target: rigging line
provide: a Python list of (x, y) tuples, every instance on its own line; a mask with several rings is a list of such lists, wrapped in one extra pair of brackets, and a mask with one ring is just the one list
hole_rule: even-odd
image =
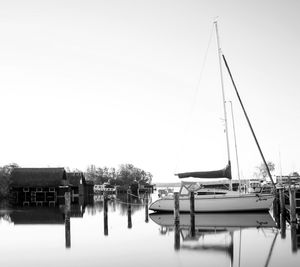
[[(183, 134), (182, 133), (182, 137), (186, 136), (187, 134), (188, 128), (190, 128), (191, 120), (191, 115), (194, 111), (196, 104), (200, 86), (202, 82), (203, 73), (206, 65), (208, 54), (208, 52), (212, 42), (213, 30), (214, 29), (213, 24), (210, 31), (210, 33), (209, 38), (204, 57), (202, 65), (200, 71), (199, 78), (197, 82), (196, 88), (193, 95), (193, 99), (191, 107), (188, 114), (189, 116), (188, 115), (189, 120), (186, 121)], [(183, 149), (183, 138), (180, 139), (182, 140), (181, 142), (178, 154), (176, 155), (178, 155), (175, 166), (175, 173), (179, 172), (177, 171), (179, 163), (179, 157), (182, 153)]]
[(272, 177), (271, 173), (261, 149), (255, 134), (251, 124), (248, 116), (245, 109), (239, 94), (235, 83), (234, 81), (230, 70), (224, 55), (222, 53), (222, 57), (224, 61), (226, 67), (232, 82), (234, 88), (237, 95), (239, 101), (243, 110), (245, 116), (251, 131), (254, 139), (259, 150), (261, 156), (266, 167), (266, 169), (268, 173), (268, 175), (275, 189), (275, 184)]

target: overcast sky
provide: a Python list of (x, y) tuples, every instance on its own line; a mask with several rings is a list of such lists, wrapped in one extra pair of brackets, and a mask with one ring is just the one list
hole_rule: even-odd
[[(104, 1), (96, 0), (8, 1), (0, 0), (0, 143), (0, 166), (14, 161), (24, 167), (62, 166), (84, 170), (89, 165), (116, 167), (123, 163), (130, 163), (152, 173), (156, 182), (177, 181), (173, 174), (179, 171), (192, 171), (224, 168), (227, 160), (222, 108), (222, 100), (216, 43), (213, 22), (217, 16), (222, 49), (232, 70), (233, 75), (266, 158), (276, 164), (276, 174), (287, 174), (293, 171), (300, 171), (300, 104), (299, 75), (300, 49), (300, 2), (296, 0), (200, 1), (196, 0), (114, 0)], [(239, 158), (242, 177), (249, 178), (262, 161), (233, 92), (232, 86), (224, 69), (226, 99), (233, 102)], [(236, 172), (232, 135), (232, 125), (229, 120), (229, 133), (234, 176)]]

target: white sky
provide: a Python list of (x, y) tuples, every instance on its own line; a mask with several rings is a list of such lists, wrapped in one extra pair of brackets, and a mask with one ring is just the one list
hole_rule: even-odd
[[(280, 163), (284, 174), (300, 170), (299, 150), (300, 90), (300, 49), (300, 2), (296, 0), (203, 1), (197, 0), (114, 0), (104, 1), (96, 0), (8, 1), (0, 0), (0, 143), (0, 166), (14, 161), (24, 167), (67, 166), (84, 170), (88, 164), (115, 167), (123, 163), (130, 163), (152, 173), (156, 182), (178, 181), (173, 174), (178, 171), (191, 171), (223, 168), (227, 161), (225, 142), (222, 121), (222, 103), (215, 33), (207, 50), (214, 19), (218, 16), (221, 44), (266, 158), (276, 164), (276, 173), (280, 174)], [(233, 101), (241, 172), (243, 177), (249, 178), (261, 160), (224, 68), (226, 96)]]

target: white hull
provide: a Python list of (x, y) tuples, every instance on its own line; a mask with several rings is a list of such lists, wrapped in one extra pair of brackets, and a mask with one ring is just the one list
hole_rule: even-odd
[[(274, 198), (273, 194), (235, 194), (231, 195), (205, 195), (195, 196), (195, 212), (236, 212), (259, 211), (265, 211), (269, 210), (273, 202)], [(174, 196), (168, 196), (157, 200), (150, 205), (149, 209), (155, 211), (162, 211), (169, 212), (174, 211)], [(180, 208), (179, 207), (180, 212), (190, 212), (190, 200), (188, 196), (180, 196), (179, 204)]]
[[(246, 227), (276, 227), (276, 223), (268, 212), (250, 213), (230, 213), (207, 213), (195, 214), (195, 228), (199, 229), (202, 228), (208, 229), (210, 228), (215, 229), (215, 228)], [(174, 215), (171, 213), (153, 213), (149, 215), (152, 220), (159, 225), (165, 227), (174, 227)], [(180, 214), (180, 228), (189, 228), (191, 225), (191, 219), (189, 214)]]

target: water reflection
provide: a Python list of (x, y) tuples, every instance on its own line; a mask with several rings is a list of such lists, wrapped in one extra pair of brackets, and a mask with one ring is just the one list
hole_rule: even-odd
[(132, 215), (141, 209), (145, 208), (145, 222), (149, 221), (148, 211), (149, 201), (151, 201), (151, 197), (147, 194), (137, 197), (126, 194), (120, 194), (117, 199), (113, 196), (103, 195), (95, 195), (93, 201), (86, 201), (83, 199), (65, 199), (64, 204), (59, 204), (52, 206), (37, 206), (33, 205), (29, 206), (17, 205), (12, 205), (8, 203), (1, 203), (0, 210), (0, 218), (5, 221), (16, 226), (21, 225), (27, 225), (31, 226), (40, 225), (64, 225), (65, 231), (65, 248), (71, 248), (71, 218), (83, 218), (85, 213), (92, 216), (102, 212), (103, 214), (104, 236), (108, 236), (109, 223), (108, 219), (109, 213), (119, 211), (121, 216), (127, 216), (127, 226), (130, 230), (132, 227)]
[[(133, 261), (147, 259), (145, 266), (152, 266), (156, 264), (158, 257), (164, 265), (178, 265), (179, 256), (181, 266), (194, 266), (201, 261), (206, 266), (241, 266), (245, 267), (256, 266), (283, 266), (287, 260), (286, 266), (297, 266), (300, 259), (300, 230), (297, 224), (288, 224), (283, 216), (273, 220), (273, 214), (265, 213), (205, 213), (195, 214), (192, 218), (189, 213), (180, 214), (179, 221), (175, 223), (173, 213), (148, 213), (148, 204), (151, 200), (151, 196), (143, 195), (138, 198), (124, 194), (117, 197), (96, 196), (90, 204), (83, 201), (75, 203), (71, 201), (70, 205), (61, 205), (53, 207), (10, 207), (6, 205), (0, 206), (0, 234), (7, 243), (0, 245), (3, 255), (9, 254), (11, 250), (25, 258), (30, 250), (51, 262), (49, 251), (54, 251), (55, 257), (59, 258), (62, 263), (74, 258), (72, 266), (97, 266), (99, 262), (99, 251), (101, 251), (101, 263), (104, 267), (113, 261), (112, 265), (131, 266)], [(4, 257), (0, 262), (5, 266), (19, 266), (14, 254), (7, 257), (12, 264), (4, 264)], [(87, 263), (82, 260), (83, 255), (91, 260)], [(28, 266), (37, 265), (27, 259)], [(153, 257), (148, 257), (151, 250)], [(275, 223), (280, 222), (281, 228)]]
[[(242, 233), (243, 229), (251, 228), (262, 229), (270, 229), (274, 236), (266, 261), (264, 266), (268, 266), (277, 236), (278, 232), (276, 227), (276, 223), (269, 213), (204, 213), (191, 215), (189, 214), (180, 214), (179, 222), (174, 219), (174, 215), (169, 213), (153, 213), (149, 215), (154, 222), (160, 226), (160, 232), (163, 236), (174, 231), (174, 246), (175, 250), (190, 250), (214, 253), (214, 255), (223, 254), (230, 260), (230, 266), (240, 266), (241, 258), (241, 247)], [(234, 256), (234, 246), (238, 246), (238, 256)], [(237, 263), (233, 263), (236, 258)], [(238, 238), (234, 238), (236, 234)]]
[(77, 205), (71, 205), (71, 209), (68, 211), (63, 207), (18, 207), (10, 211), (5, 215), (9, 217), (9, 222), (17, 226), (20, 225), (28, 225), (32, 226), (37, 225), (64, 225), (65, 229), (65, 247), (70, 249), (71, 245), (71, 218), (77, 217), (83, 217), (83, 213), (81, 208)]

